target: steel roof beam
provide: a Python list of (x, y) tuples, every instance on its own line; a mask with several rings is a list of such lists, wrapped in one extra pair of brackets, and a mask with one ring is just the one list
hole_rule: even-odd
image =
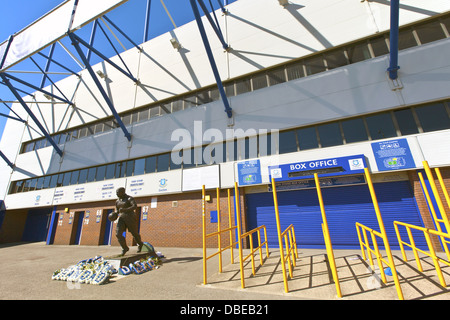
[(4, 159), (3, 160), (9, 165), (7, 166), (10, 166), (13, 170), (15, 166), (14, 165), (3, 153), (4, 152), (0, 151), (0, 157)]
[(399, 38), (399, 0), (391, 0), (390, 5), (390, 20), (391, 18), (390, 27), (390, 64), (387, 70), (389, 74), (390, 79), (393, 80), (397, 79), (398, 75), (398, 71), (400, 68), (398, 65), (398, 54), (399, 48), (398, 44)]

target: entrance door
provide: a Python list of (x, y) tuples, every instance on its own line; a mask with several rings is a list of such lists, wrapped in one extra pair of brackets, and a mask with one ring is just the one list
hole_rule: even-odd
[(114, 211), (113, 209), (107, 209), (103, 210), (103, 215), (102, 220), (104, 224), (104, 231), (102, 244), (105, 245), (111, 245), (111, 241), (113, 225), (113, 222), (108, 219), (108, 215)]
[(32, 209), (28, 211), (27, 219), (25, 225), (22, 237), (22, 241), (29, 242), (38, 242), (45, 241), (47, 237), (52, 210), (51, 208), (44, 208), (42, 209)]
[(71, 240), (70, 244), (74, 244), (79, 245), (81, 240), (83, 223), (84, 215), (84, 211), (77, 211), (79, 212), (75, 212), (73, 220), (72, 232), (71, 236)]

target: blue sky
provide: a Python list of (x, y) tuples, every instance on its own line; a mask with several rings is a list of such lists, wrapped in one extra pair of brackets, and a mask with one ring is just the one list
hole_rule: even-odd
[[(0, 0), (0, 10), (3, 14), (0, 20), (0, 43), (8, 39), (10, 35), (21, 30), (63, 2), (65, 0)], [(106, 15), (127, 34), (135, 43), (139, 44), (143, 43), (145, 15), (147, 0), (130, 0)], [(161, 0), (152, 0), (149, 39), (174, 29), (173, 25), (165, 11)], [(175, 23), (178, 27), (194, 19), (189, 0), (163, 0)], [(75, 63), (61, 47), (57, 44), (53, 58), (59, 62), (63, 63), (74, 71), (79, 71), (79, 67)], [(114, 56), (115, 52), (98, 30), (94, 47), (109, 57)], [(13, 75), (32, 84), (39, 86), (42, 75), (19, 73), (14, 73)], [(11, 68), (11, 70), (22, 71), (38, 71), (39, 69), (29, 59)], [(4, 101), (16, 101), (15, 97), (6, 86), (0, 84), (0, 99)], [(76, 32), (79, 36), (88, 41), (91, 33), (92, 23)], [(212, 3), (215, 9), (219, 9), (218, 0), (203, 0), (208, 7)], [(45, 59), (36, 55), (32, 58), (43, 68), (45, 64)], [(3, 131), (7, 118), (0, 116), (0, 138)], [(0, 113), (10, 114), (10, 110), (2, 103), (0, 103)], [(120, 36), (119, 37), (128, 50), (133, 45)], [(25, 86), (15, 86), (31, 93), (36, 91)], [(75, 52), (67, 39), (63, 39), (62, 43)], [(96, 63), (101, 60), (93, 54), (91, 63)], [(56, 82), (63, 76), (57, 76), (51, 75), (52, 80)], [(56, 66), (49, 70), (57, 72), (64, 71)], [(223, 3), (231, 3), (238, 0), (219, 0)], [(49, 53), (49, 47), (42, 51), (43, 55)], [(119, 44), (115, 41), (114, 45), (120, 48)], [(11, 102), (6, 105), (11, 106)]]

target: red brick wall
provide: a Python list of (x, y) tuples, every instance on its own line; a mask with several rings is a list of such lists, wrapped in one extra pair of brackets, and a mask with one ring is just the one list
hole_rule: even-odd
[[(432, 215), (427, 204), (426, 198), (422, 189), (418, 173), (415, 171), (409, 171), (409, 176), (413, 190), (424, 224), (425, 228), (435, 229), (433, 221)], [(445, 199), (443, 190), (435, 173), (435, 169), (432, 169), (433, 176), (438, 192), (440, 198), (443, 204), (447, 217), (450, 217), (450, 210), (447, 204)], [(450, 192), (450, 168), (446, 167), (447, 168), (439, 168), (444, 182), (444, 185), (448, 192)], [(432, 236), (432, 240), (435, 250), (442, 251), (442, 249), (439, 240), (436, 236)], [(433, 193), (430, 187), (428, 190), (430, 197), (433, 197)], [(428, 180), (428, 179), (425, 173), (423, 173), (424, 180)], [(434, 210), (439, 210), (436, 206)]]
[(5, 214), (4, 219), (0, 231), (0, 243), (6, 243), (19, 242), (21, 241), (28, 213), (28, 209), (22, 209), (20, 210), (7, 210)]

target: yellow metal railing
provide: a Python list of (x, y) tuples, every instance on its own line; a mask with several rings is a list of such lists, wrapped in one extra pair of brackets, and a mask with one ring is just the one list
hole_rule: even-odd
[[(256, 228), (247, 232), (243, 234), (241, 230), (241, 223), (239, 199), (238, 193), (239, 194), (237, 182), (235, 182), (235, 202), (238, 236), (239, 260), (240, 265), (241, 285), (242, 288), (245, 288), (244, 262), (244, 261), (250, 257), (251, 257), (252, 265), (252, 274), (255, 275), (254, 253), (259, 249), (260, 256), (260, 260), (262, 266), (264, 262), (262, 256), (262, 246), (266, 245), (266, 253), (268, 257), (269, 255), (266, 227), (264, 225)], [(243, 249), (242, 240), (246, 237), (250, 237), (250, 254), (244, 258), (243, 253)], [(258, 239), (258, 247), (256, 248), (253, 247), (253, 239), (252, 235), (257, 231)], [(265, 241), (261, 243), (261, 239), (260, 230), (264, 229)]]
[[(207, 260), (219, 254), (219, 273), (223, 272), (222, 271), (222, 252), (228, 249), (231, 249), (231, 261), (232, 265), (234, 262), (233, 247), (239, 242), (233, 242), (233, 232), (238, 226), (232, 226), (231, 202), (230, 189), (227, 190), (228, 204), (229, 228), (221, 229), (220, 206), (220, 192), (219, 188), (216, 189), (217, 197), (217, 217), (218, 231), (208, 234), (206, 232), (206, 228), (205, 191), (205, 187), (203, 184), (202, 189), (202, 223), (203, 245), (203, 283), (207, 285)], [(208, 256), (207, 257), (206, 245), (207, 239), (217, 236), (218, 242), (218, 251)], [(230, 244), (224, 248), (221, 247), (221, 235), (227, 232), (229, 233)]]
[[(371, 253), (375, 253), (382, 277), (382, 281), (386, 283), (386, 278), (382, 262), (386, 263), (390, 267), (398, 296), (400, 300), (404, 299), (398, 276), (390, 247), (378, 203), (371, 177), (367, 168), (364, 169), (366, 179), (369, 189), (377, 218), (380, 232), (376, 231), (357, 222), (356, 225), (357, 230), (363, 257), (366, 261), (366, 257), (364, 248), (366, 248), (368, 252), (371, 265), (374, 265)], [(376, 236), (380, 237), (383, 241), (388, 260), (383, 259), (376, 240)], [(366, 232), (370, 232), (374, 249), (371, 248)], [(364, 232), (364, 242), (360, 232), (360, 227)]]
[(328, 258), (332, 273), (333, 279), (335, 283), (337, 295), (340, 299), (342, 296), (335, 260), (331, 239), (328, 226), (326, 214), (321, 190), (318, 175), (319, 174), (315, 173), (314, 178), (320, 206), (322, 217), (322, 229)]
[[(282, 232), (281, 233), (281, 228), (279, 214), (277, 195), (276, 191), (276, 187), (274, 178), (272, 178), (272, 188), (274, 203), (276, 219), (278, 239), (280, 252), (280, 256), (283, 275), (284, 287), (286, 293), (289, 292), (287, 275), (286, 268), (286, 261), (288, 262), (289, 268), (289, 274), (292, 280), (293, 275), (292, 264), (293, 264), (295, 268), (296, 262), (295, 262), (298, 257), (297, 246), (294, 229), (293, 225), (291, 225)], [(287, 255), (284, 254), (284, 245), (283, 240), (285, 240), (286, 244), (287, 251)], [(291, 259), (291, 252), (292, 254), (292, 262)]]
[[(432, 244), (431, 237), (432, 234), (438, 236), (442, 238), (450, 238), (450, 235), (442, 232), (431, 229), (421, 227), (397, 221), (394, 222), (395, 229), (400, 246), (403, 258), (406, 261), (408, 261), (404, 247), (405, 245), (411, 248), (413, 252), (419, 271), (423, 273), (423, 269), (419, 258), (418, 251), (432, 258), (433, 262), (441, 284), (444, 287), (446, 287), (446, 283), (441, 270), (439, 262), (441, 262), (449, 266), (450, 266), (450, 261), (447, 261), (437, 256)], [(422, 231), (425, 237), (428, 246), (429, 252), (427, 252), (416, 247), (411, 230), (412, 229)], [(410, 243), (408, 243), (402, 240), (398, 227), (399, 225), (406, 228)]]

